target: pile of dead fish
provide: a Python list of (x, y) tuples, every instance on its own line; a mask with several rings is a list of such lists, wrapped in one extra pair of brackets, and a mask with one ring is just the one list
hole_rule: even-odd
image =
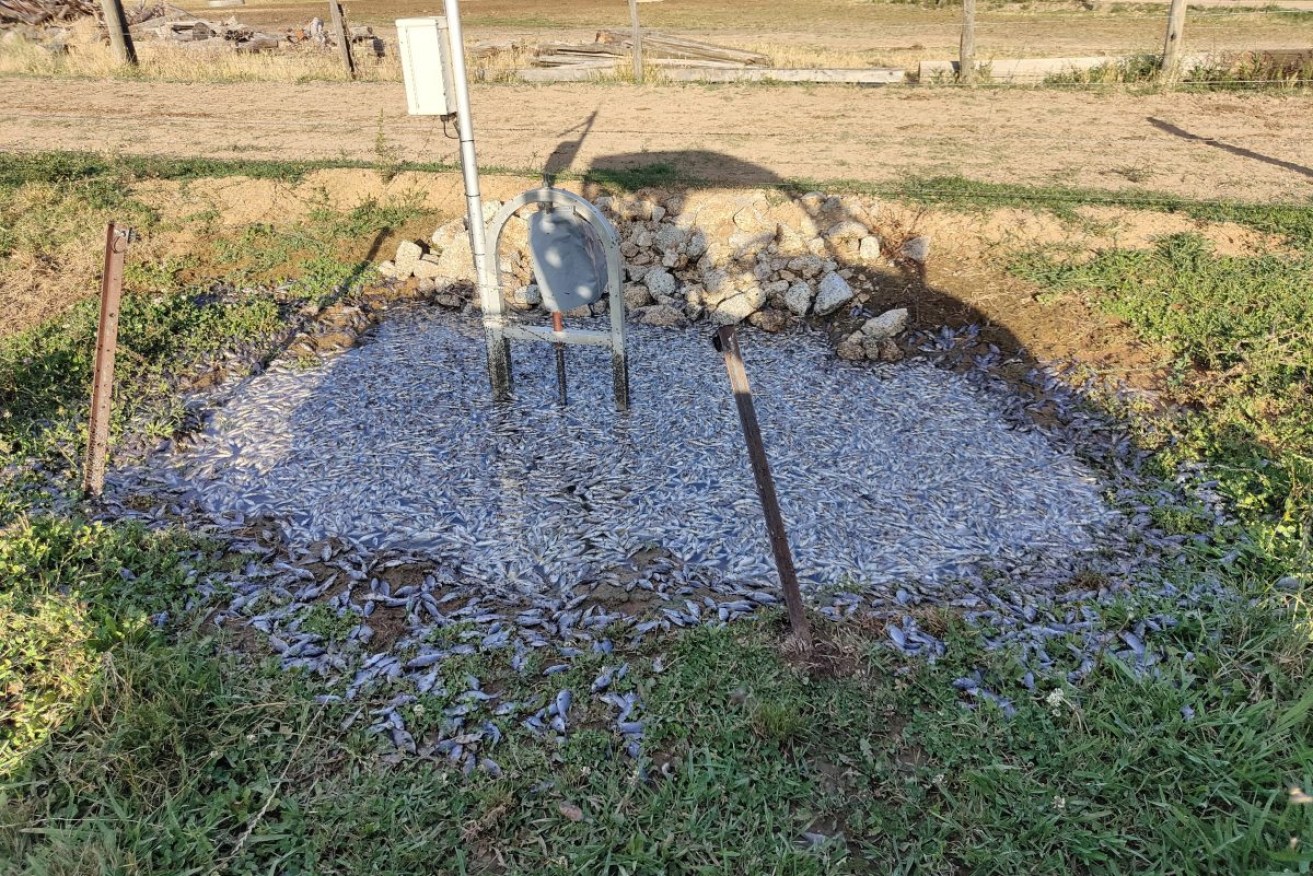
[[(516, 349), (517, 402), (504, 409), (488, 404), (482, 380), (482, 334), (477, 321), (432, 309), (410, 308), (394, 315), (371, 340), (315, 369), (278, 367), (238, 388), (194, 447), (115, 474), (108, 513), (158, 524), (183, 517), (254, 555), (247, 568), (198, 581), (195, 600), (217, 625), (261, 630), (286, 667), (318, 675), (358, 708), (350, 715), (405, 751), (499, 774), (495, 749), (509, 722), (548, 739), (566, 739), (581, 714), (606, 714), (620, 752), (642, 757), (643, 724), (627, 658), (648, 636), (683, 627), (734, 622), (776, 604), (774, 576), (723, 373), (705, 337), (639, 327), (632, 339), (634, 412), (625, 418), (612, 412), (605, 357), (571, 349), (571, 406), (557, 407), (548, 349)], [(885, 617), (889, 647), (933, 661), (947, 646), (913, 618), (925, 607), (942, 605), (993, 631), (988, 646), (1019, 651), (1026, 686), (1080, 682), (1103, 652), (1118, 654), (1134, 671), (1156, 672), (1155, 636), (1177, 623), (1169, 609), (1139, 619), (1130, 630), (1105, 630), (1100, 611), (1134, 590), (1182, 607), (1227, 596), (1204, 583), (1179, 593), (1163, 574), (1184, 539), (1153, 530), (1152, 506), (1180, 504), (1178, 490), (1146, 491), (1137, 473), (1146, 459), (1119, 425), (1097, 414), (1054, 371), (1036, 366), (1023, 393), (997, 376), (1006, 359), (971, 327), (916, 336), (921, 361), (876, 367), (839, 362), (817, 333), (751, 334), (744, 343), (790, 532), (812, 603), (824, 617)], [(580, 657), (603, 662), (598, 674), (527, 703), (504, 700), (472, 675), (454, 677), (443, 668), (472, 655), (501, 655), (515, 671), (565, 677)], [(965, 702), (1013, 706), (992, 689), (1004, 680), (972, 676), (957, 681)], [(343, 625), (337, 634), (316, 626), (325, 610)], [(1187, 476), (1192, 499), (1210, 501), (1208, 488)], [(403, 567), (423, 570), (402, 581), (393, 573)], [(421, 714), (434, 701), (441, 715)]]

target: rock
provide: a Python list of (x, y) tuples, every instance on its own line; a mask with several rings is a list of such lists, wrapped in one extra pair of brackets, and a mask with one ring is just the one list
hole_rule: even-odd
[(434, 299), (441, 306), (453, 309), (458, 309), (463, 307), (465, 303), (465, 299), (455, 293), (446, 292), (437, 294)]
[(678, 308), (668, 305), (655, 305), (642, 310), (639, 320), (643, 325), (662, 327), (674, 327), (684, 324), (684, 315)]
[(659, 300), (673, 296), (677, 290), (678, 284), (675, 278), (664, 268), (653, 268), (645, 274), (644, 282), (651, 295)]
[(881, 251), (879, 240), (873, 236), (869, 236), (861, 239), (858, 250), (858, 258), (864, 262), (870, 262), (880, 259)]
[(394, 262), (397, 278), (404, 279), (413, 275), (416, 264), (425, 253), (425, 246), (417, 241), (407, 240), (401, 242), (398, 246)]
[(437, 290), (437, 280), (430, 278), (420, 279), (416, 286), (417, 291), (424, 294), (428, 294)]
[(502, 201), (493, 199), (482, 203), (482, 217), (485, 225), (493, 218), (502, 207)]
[(626, 284), (624, 292), (624, 299), (626, 308), (630, 310), (635, 310), (649, 306), (653, 303), (652, 295), (647, 287), (641, 284)]
[(906, 330), (909, 316), (908, 310), (904, 308), (898, 308), (866, 321), (861, 330), (862, 334), (869, 338), (877, 340), (892, 338)]
[(907, 240), (901, 247), (901, 254), (904, 258), (920, 264), (926, 263), (929, 255), (931, 242), (929, 237), (922, 235)]
[(854, 293), (848, 282), (833, 271), (824, 275), (819, 283), (817, 295), (815, 301), (815, 313), (822, 316), (835, 312), (854, 297)]
[(702, 283), (705, 290), (708, 303), (714, 303), (729, 295), (732, 291), (732, 284), (727, 272), (718, 268), (713, 268), (702, 272)]
[(378, 274), (385, 279), (393, 279), (397, 278), (397, 271), (395, 263), (390, 260), (378, 264), (375, 269)]
[(762, 307), (766, 302), (766, 291), (753, 284), (737, 294), (732, 295), (719, 302), (712, 314), (713, 321), (720, 325), (740, 323)]
[(862, 336), (862, 345), (865, 357), (871, 361), (890, 362), (896, 362), (904, 359), (904, 353), (891, 338), (874, 338)]
[(768, 308), (757, 312), (751, 315), (748, 320), (751, 325), (764, 331), (772, 333), (778, 332), (784, 329), (788, 322), (787, 312), (772, 308)]
[(839, 358), (849, 361), (861, 361), (865, 359), (865, 350), (862, 342), (849, 337), (843, 341), (837, 346), (836, 351)]
[(542, 300), (539, 288), (536, 284), (530, 284), (519, 288), (514, 291), (511, 296), (511, 304), (523, 309), (530, 309), (539, 305)]
[(655, 246), (664, 253), (679, 252), (689, 239), (685, 230), (673, 225), (666, 224), (661, 227), (654, 237)]
[(446, 278), (476, 282), (476, 273), (474, 267), (473, 256), (468, 235), (460, 234), (445, 248), (437, 259), (438, 275)]
[(705, 234), (700, 231), (695, 231), (689, 237), (684, 247), (684, 252), (690, 260), (698, 259), (707, 251), (708, 243)]
[(785, 303), (787, 307), (795, 316), (804, 317), (810, 309), (815, 293), (809, 284), (799, 281), (790, 285), (785, 295)]
[(440, 251), (450, 245), (460, 236), (469, 237), (463, 219), (457, 219), (445, 223), (434, 231), (430, 239), (432, 246)]
[(832, 242), (839, 242), (858, 241), (870, 235), (869, 229), (857, 221), (849, 219), (835, 224), (828, 228), (824, 237)]
[(433, 281), (442, 276), (452, 276), (443, 274), (440, 258), (430, 254), (426, 254), (415, 262), (412, 273), (417, 279)]
[(806, 279), (810, 279), (821, 273), (824, 268), (825, 261), (816, 255), (806, 255), (790, 259), (787, 266), (789, 270), (798, 274)]
[(580, 305), (582, 306), (564, 312), (563, 316), (574, 319), (587, 318), (593, 316), (592, 308), (588, 305)]

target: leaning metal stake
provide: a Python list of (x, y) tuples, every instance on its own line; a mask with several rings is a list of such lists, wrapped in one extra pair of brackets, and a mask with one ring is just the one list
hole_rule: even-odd
[(726, 369), (734, 395), (764, 516), (794, 635), (804, 648), (811, 648), (811, 634), (798, 584), (796, 572), (766, 455), (747, 374), (741, 355), (734, 325), (720, 327), (713, 339), (714, 348), (724, 355)]

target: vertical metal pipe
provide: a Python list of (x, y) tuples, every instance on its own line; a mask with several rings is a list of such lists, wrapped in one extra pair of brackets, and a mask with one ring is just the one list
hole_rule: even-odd
[(467, 204), (467, 219), (488, 348), (488, 367), (494, 398), (503, 401), (509, 399), (511, 379), (508, 344), (502, 332), (504, 326), (501, 297), (497, 285), (495, 266), (491, 260), (497, 256), (486, 251), (486, 231), (482, 216), (482, 205), (475, 148), (458, 0), (444, 0), (444, 8), (447, 21), (453, 83), (455, 91), (462, 168)]
[(84, 470), (83, 490), (88, 496), (99, 496), (103, 491), (113, 390), (114, 370), (125, 252), (132, 235), (131, 229), (119, 229), (112, 221), (106, 228), (100, 309), (94, 365), (87, 451)]
[(764, 448), (749, 381), (741, 355), (734, 325), (720, 327), (712, 343), (724, 356), (726, 368), (736, 402), (773, 553), (784, 594), (793, 633), (804, 648), (811, 648), (811, 635), (783, 520)]
[[(568, 404), (565, 359), (565, 344), (559, 341), (554, 344), (555, 352), (559, 403), (564, 406)], [(558, 312), (552, 312), (553, 331), (560, 333), (564, 331), (563, 318), (562, 314)]]

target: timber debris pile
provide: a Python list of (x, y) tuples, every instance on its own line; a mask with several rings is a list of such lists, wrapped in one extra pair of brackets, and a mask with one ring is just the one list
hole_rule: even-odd
[[(298, 46), (325, 48), (336, 47), (337, 37), (321, 18), (316, 17), (303, 26), (282, 30), (258, 30), (231, 16), (223, 21), (203, 19), (169, 3), (141, 4), (125, 9), (130, 32), (134, 41), (160, 40), (195, 49), (226, 49), (249, 53)], [(68, 25), (84, 18), (101, 18), (100, 4), (86, 0), (0, 0), (0, 26), (21, 38), (59, 52), (67, 51)], [(347, 27), (348, 39), (353, 46), (362, 46), (376, 57), (384, 56), (385, 44), (369, 26)]]
[[(653, 31), (643, 31), (642, 48), (645, 63), (659, 66), (734, 69), (770, 66), (770, 58), (759, 53), (730, 48)], [(532, 65), (538, 67), (612, 67), (633, 55), (633, 39), (630, 33), (612, 30), (598, 31), (594, 41), (589, 43), (543, 43), (536, 48)]]
[(97, 15), (97, 3), (92, 0), (0, 0), (0, 25), (9, 24), (21, 24), (31, 26), (38, 26), (55, 22), (72, 21), (82, 17)]

